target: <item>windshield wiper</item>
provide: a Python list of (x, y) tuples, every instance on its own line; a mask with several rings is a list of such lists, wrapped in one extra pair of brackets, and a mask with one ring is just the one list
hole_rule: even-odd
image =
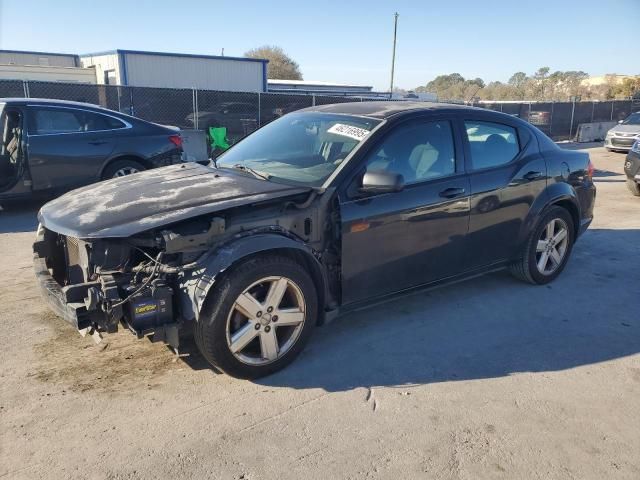
[(265, 180), (269, 180), (271, 176), (271, 175), (256, 170), (250, 167), (248, 167), (244, 165), (239, 164), (235, 164), (232, 168), (250, 173), (256, 177)]

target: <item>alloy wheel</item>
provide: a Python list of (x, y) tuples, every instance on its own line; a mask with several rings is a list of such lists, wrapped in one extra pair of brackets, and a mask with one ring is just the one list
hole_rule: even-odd
[(114, 173), (114, 174), (112, 178), (116, 178), (126, 176), (132, 174), (140, 172), (137, 168), (133, 167), (124, 167), (119, 169)]
[(299, 286), (289, 278), (274, 276), (261, 279), (251, 285), (237, 297), (228, 315), (226, 325), (227, 344), (230, 350), (239, 361), (251, 365), (265, 365), (276, 361), (288, 352), (296, 342), (302, 331), (306, 317), (306, 307), (303, 293)]
[(537, 243), (536, 252), (536, 265), (539, 272), (544, 275), (551, 275), (561, 264), (566, 254), (569, 240), (568, 235), (568, 227), (564, 220), (557, 218), (553, 218), (546, 226), (543, 230)]

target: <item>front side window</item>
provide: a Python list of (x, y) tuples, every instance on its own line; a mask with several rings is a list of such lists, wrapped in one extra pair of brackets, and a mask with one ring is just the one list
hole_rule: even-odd
[(274, 181), (307, 186), (321, 186), (357, 145), (365, 139), (370, 132), (380, 121), (375, 119), (345, 115), (310, 112), (289, 114), (270, 123), (242, 140), (217, 158), (217, 167), (230, 168), (246, 167), (259, 172)]
[(367, 162), (367, 171), (382, 170), (403, 175), (405, 183), (409, 184), (446, 176), (455, 173), (455, 152), (453, 135), (450, 121), (414, 122), (396, 127), (375, 150)]
[(33, 120), (30, 126), (30, 133), (37, 134), (52, 134), (78, 132), (83, 132), (81, 113), (71, 110), (38, 109), (34, 111)]
[(475, 121), (465, 121), (465, 126), (470, 147), (471, 155), (471, 160), (473, 169), (481, 169), (493, 167), (508, 163), (514, 159), (518, 154), (520, 150), (516, 129), (507, 125), (489, 122)]

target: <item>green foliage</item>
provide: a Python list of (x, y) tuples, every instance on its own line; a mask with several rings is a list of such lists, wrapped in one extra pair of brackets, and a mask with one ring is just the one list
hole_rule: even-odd
[(640, 77), (626, 79), (621, 82), (613, 75), (609, 75), (604, 85), (589, 86), (585, 81), (589, 76), (585, 71), (553, 71), (548, 67), (542, 67), (530, 76), (520, 71), (513, 74), (506, 83), (494, 81), (487, 84), (480, 78), (466, 80), (460, 73), (454, 73), (447, 75), (440, 75), (425, 85), (415, 88), (417, 92), (433, 92), (442, 100), (463, 100), (468, 101), (476, 97), (486, 100), (517, 100), (554, 101), (567, 101), (573, 97), (580, 97), (584, 100), (604, 100), (614, 98), (640, 97)]
[(244, 56), (250, 58), (257, 58), (269, 60), (267, 71), (267, 75), (269, 79), (293, 80), (303, 80), (298, 63), (286, 54), (281, 47), (265, 45), (261, 47), (255, 48), (246, 52)]

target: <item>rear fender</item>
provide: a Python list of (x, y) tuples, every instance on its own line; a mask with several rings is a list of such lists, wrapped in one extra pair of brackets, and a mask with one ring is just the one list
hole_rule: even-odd
[(208, 294), (224, 272), (249, 256), (270, 251), (281, 251), (296, 254), (305, 259), (306, 263), (311, 267), (311, 274), (318, 288), (319, 304), (323, 307), (327, 283), (325, 274), (315, 252), (303, 242), (287, 235), (278, 233), (258, 233), (241, 237), (214, 250), (201, 261), (203, 267), (198, 269), (186, 272), (179, 280), (180, 303), (183, 317), (188, 320), (198, 319)]
[(580, 204), (575, 190), (570, 184), (562, 182), (556, 182), (548, 185), (544, 192), (536, 198), (529, 211), (521, 227), (518, 240), (518, 252), (522, 251), (521, 246), (525, 243), (531, 232), (536, 226), (539, 220), (550, 207), (557, 204), (567, 206), (574, 221), (574, 232), (578, 233), (580, 225)]

